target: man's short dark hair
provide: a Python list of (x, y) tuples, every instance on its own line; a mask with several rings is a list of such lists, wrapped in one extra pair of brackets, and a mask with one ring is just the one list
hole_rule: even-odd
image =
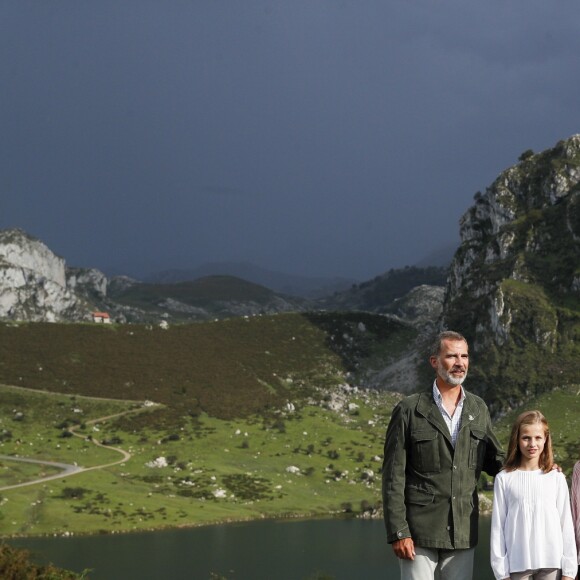
[(433, 342), (431, 346), (430, 352), (430, 356), (436, 357), (440, 354), (443, 340), (447, 340), (462, 341), (467, 344), (466, 338), (461, 334), (457, 332), (453, 331), (446, 330), (439, 333)]

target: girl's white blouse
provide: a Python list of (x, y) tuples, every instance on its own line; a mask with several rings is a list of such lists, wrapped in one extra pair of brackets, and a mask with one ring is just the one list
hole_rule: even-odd
[(511, 572), (518, 572), (543, 568), (562, 568), (562, 575), (574, 578), (578, 570), (578, 564), (568, 488), (565, 475), (555, 470), (545, 474), (540, 470), (532, 471), (502, 471), (495, 477), (491, 531), (490, 552), (492, 570), (497, 579), (509, 578)]

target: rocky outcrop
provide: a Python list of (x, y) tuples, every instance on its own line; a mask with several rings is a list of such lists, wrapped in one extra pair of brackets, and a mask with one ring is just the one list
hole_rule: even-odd
[(432, 331), (441, 316), (445, 292), (445, 286), (433, 286), (422, 284), (412, 289), (404, 296), (395, 300), (386, 310), (390, 313), (418, 328), (422, 334), (428, 333)]
[(70, 287), (65, 261), (53, 253), (46, 245), (19, 229), (0, 231), (0, 318), (16, 320), (42, 321), (79, 320), (91, 318), (84, 300)]
[(107, 295), (107, 291), (108, 281), (105, 275), (100, 271), (95, 269), (67, 268), (66, 275), (66, 279), (67, 285), (71, 290), (88, 297), (93, 296), (101, 300), (105, 299)]
[[(447, 278), (448, 268), (431, 266), (425, 267), (412, 267), (393, 269), (363, 283), (353, 285), (350, 289), (342, 292), (337, 292), (316, 302), (320, 308), (339, 311), (354, 310), (381, 313), (392, 313), (399, 314), (406, 320), (409, 314), (411, 319), (415, 318), (420, 309), (425, 313), (425, 308), (431, 309), (426, 303), (420, 307), (417, 302), (427, 302), (432, 304), (433, 300), (441, 302), (443, 290)], [(440, 287), (439, 291), (428, 292), (416, 291), (418, 287), (432, 288)], [(413, 313), (411, 303), (417, 303), (417, 310)], [(441, 296), (434, 296), (438, 292)], [(433, 320), (437, 319), (437, 314)]]
[(505, 170), (484, 193), (476, 193), (474, 205), (463, 216), (460, 223), (461, 244), (452, 262), (446, 292), (441, 326), (460, 330), (467, 335), (482, 367), (478, 373), (483, 389), (501, 410), (538, 388), (550, 388), (560, 381), (575, 381), (579, 379), (573, 360), (578, 354), (574, 346), (574, 329), (579, 321), (578, 298), (580, 259), (580, 135), (576, 135), (541, 153), (525, 152), (517, 164)]

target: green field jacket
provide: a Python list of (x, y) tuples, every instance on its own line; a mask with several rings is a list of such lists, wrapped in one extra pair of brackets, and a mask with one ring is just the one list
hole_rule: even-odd
[(386, 435), (382, 479), (383, 507), (388, 543), (411, 536), (416, 545), (427, 548), (460, 549), (473, 547), (477, 544), (478, 524), (478, 506), (477, 485), (481, 470), (493, 476), (501, 469), (504, 456), (499, 443), (492, 430), (488, 408), (482, 399), (466, 391), (460, 427), (454, 450), (449, 430), (430, 392), (408, 396), (394, 408)]

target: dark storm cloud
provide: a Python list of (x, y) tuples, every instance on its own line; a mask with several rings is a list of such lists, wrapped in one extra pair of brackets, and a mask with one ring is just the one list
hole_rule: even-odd
[(254, 196), (255, 194), (244, 191), (239, 188), (219, 186), (206, 186), (201, 188), (201, 191), (206, 193), (210, 195), (227, 196), (241, 196), (245, 197), (250, 196)]
[(165, 267), (193, 267), (209, 261), (243, 260), (274, 269), (314, 275), (343, 275), (367, 279), (387, 269), (415, 262), (435, 248), (458, 241), (458, 219), (482, 190), (525, 149), (542, 150), (579, 131), (577, 102), (580, 7), (568, 0), (555, 5), (542, 2), (447, 2), (215, 1), (34, 2), (24, 0), (0, 5), (0, 164), (0, 227), (22, 226), (74, 264), (145, 272)]

